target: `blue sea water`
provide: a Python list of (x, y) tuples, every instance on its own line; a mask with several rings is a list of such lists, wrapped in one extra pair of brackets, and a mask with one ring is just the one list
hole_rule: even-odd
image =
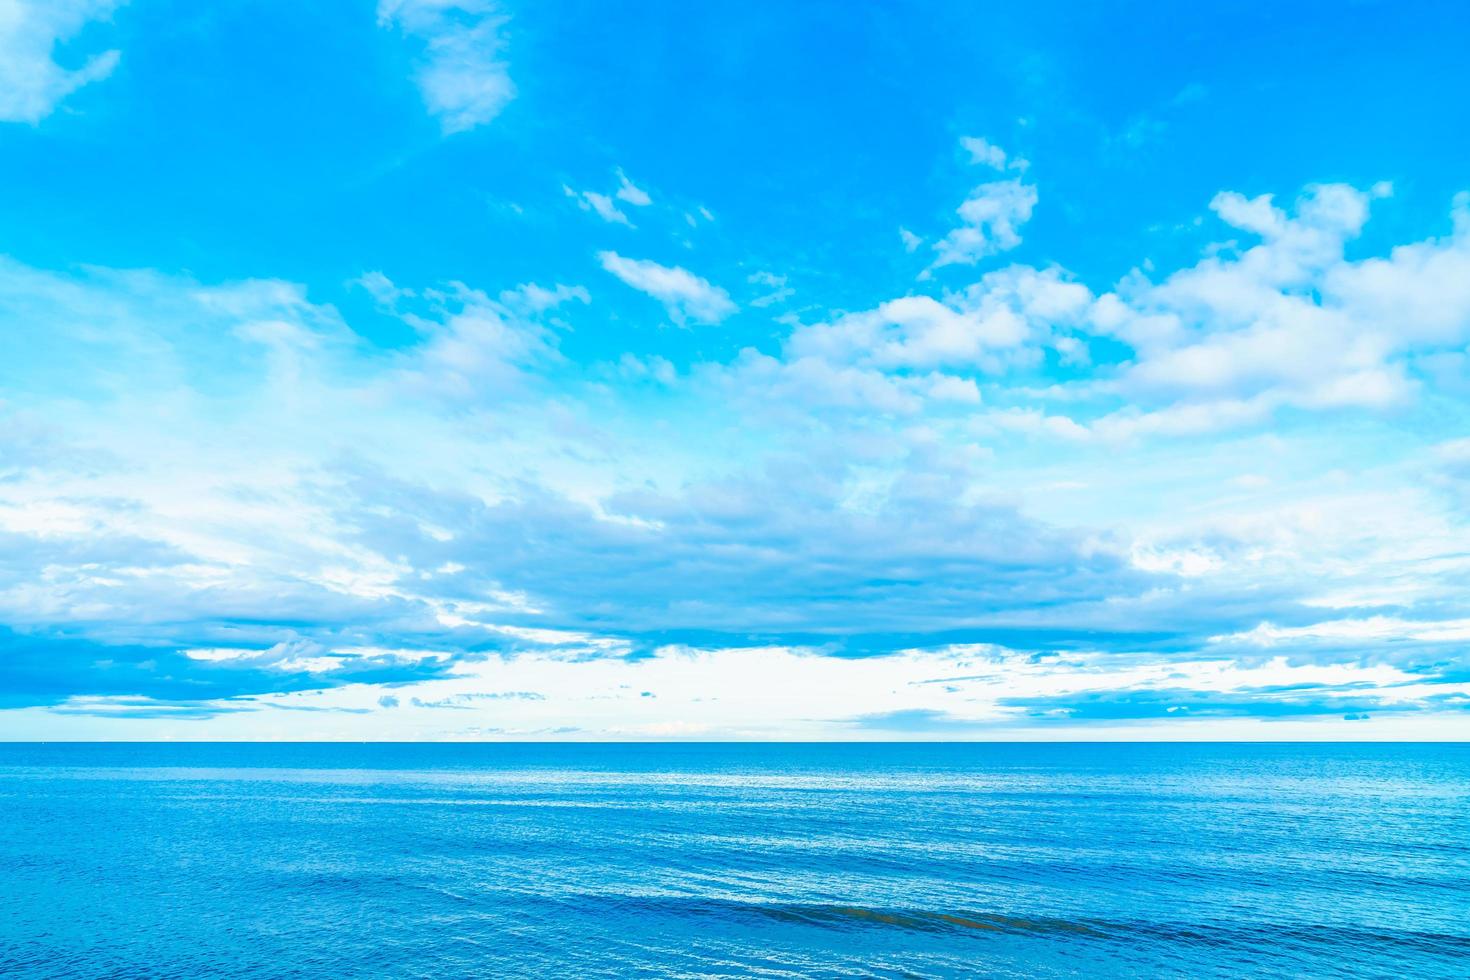
[(247, 745), (0, 745), (0, 975), (41, 977), (876, 976), (1470, 976), (1470, 746), (1415, 745)]

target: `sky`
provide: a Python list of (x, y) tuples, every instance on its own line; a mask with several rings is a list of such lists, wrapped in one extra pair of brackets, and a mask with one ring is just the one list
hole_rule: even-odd
[(312, 740), (1469, 739), (1470, 722), (1470, 68), (1464, 3), (655, 3), (392, 0), (352, 3), (0, 0), (0, 739)]

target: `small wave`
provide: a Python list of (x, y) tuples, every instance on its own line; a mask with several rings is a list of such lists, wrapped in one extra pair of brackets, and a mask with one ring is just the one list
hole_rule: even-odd
[(875, 926), (922, 932), (964, 931), (1027, 934), (1059, 934), (1105, 936), (1108, 931), (1099, 923), (1058, 918), (1027, 917), (993, 913), (957, 913), (944, 911), (880, 908), (841, 904), (752, 902), (729, 899), (705, 899), (639, 896), (620, 897), (615, 902), (624, 909), (637, 912), (726, 917), (757, 917), (776, 921), (818, 925), (840, 928)]
[(733, 918), (754, 918), (842, 929), (877, 927), (919, 932), (990, 933), (1034, 936), (1053, 936), (1121, 942), (1144, 938), (1150, 941), (1243, 949), (1259, 948), (1262, 943), (1279, 943), (1292, 948), (1307, 948), (1327, 943), (1345, 949), (1371, 946), (1470, 956), (1470, 936), (1426, 931), (1358, 928), (1324, 924), (1305, 926), (1280, 923), (1193, 924), (1156, 921), (1021, 916), (1012, 914), (873, 907), (841, 904), (743, 901), (732, 899), (632, 896), (617, 898), (618, 905), (640, 912)]
[(995, 914), (959, 915), (936, 911), (875, 909), (858, 906), (828, 905), (757, 906), (751, 908), (759, 913), (779, 920), (837, 924), (878, 925), (918, 931), (964, 930), (1034, 934), (1081, 934), (1101, 936), (1101, 932), (1085, 922), (1062, 919), (1020, 917)]

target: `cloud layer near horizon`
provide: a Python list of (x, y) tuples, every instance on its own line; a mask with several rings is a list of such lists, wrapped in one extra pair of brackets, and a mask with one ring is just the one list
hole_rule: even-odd
[[(849, 715), (860, 731), (948, 730), (1032, 720), (1348, 714), (1442, 708), (1463, 698), (1464, 570), (1459, 442), (1426, 447), (1416, 490), (1394, 475), (1273, 491), (1238, 472), (1203, 514), (1122, 512), (1106, 522), (1043, 518), (1024, 493), (1053, 463), (1004, 458), (1014, 439), (1064, 448), (1074, 480), (1119, 482), (1113, 458), (1168, 465), (1180, 434), (1223, 431), (1222, 452), (1264, 451), (1284, 437), (1260, 427), (1282, 412), (1385, 412), (1436, 394), (1422, 365), (1461, 356), (1469, 336), (1470, 221), (1457, 201), (1451, 234), (1349, 262), (1342, 246), (1365, 222), (1371, 195), (1337, 186), (1308, 189), (1292, 215), (1264, 200), (1221, 194), (1213, 209), (1259, 242), (1220, 249), (1153, 282), (1135, 271), (1112, 289), (1092, 290), (1059, 268), (1003, 267), (961, 288), (888, 300), (867, 311), (794, 322), (775, 351), (689, 365), (657, 385), (604, 380), (621, 366), (569, 362), (558, 339), (597, 303), (584, 288), (520, 286), (494, 296), (460, 283), (407, 289), (376, 273), (363, 284), (417, 339), (385, 350), (295, 284), (271, 281), (205, 284), (151, 272), (48, 272), (9, 260), (0, 265), (0, 309), (14, 343), (6, 367), (0, 611), (9, 627), (1, 670), (8, 704), (98, 715), (181, 718), (231, 713), (261, 697), (383, 685), (431, 693), (504, 657), (560, 663), (718, 656), (755, 645), (793, 657), (855, 662), (911, 650), (977, 649), (1053, 681), (1106, 670), (1107, 689), (992, 690), (988, 716), (960, 697), (952, 709), (890, 691), (898, 708)], [(1308, 662), (1339, 671), (1393, 670), (1397, 693), (1326, 684), (1317, 701), (1260, 694), (1275, 681)], [(1011, 379), (1043, 372), (1052, 357), (1088, 366), (1042, 392)], [(1189, 688), (1230, 662), (1248, 688)], [(1138, 689), (1123, 681), (1127, 663), (1170, 670)], [(533, 709), (566, 721), (565, 691), (545, 691)], [(788, 731), (793, 719), (750, 719), (741, 731)], [(1084, 354), (1102, 339), (1128, 348), (1105, 363)], [(642, 269), (606, 252), (601, 263), (625, 279)], [(444, 700), (400, 693), (412, 708)]]

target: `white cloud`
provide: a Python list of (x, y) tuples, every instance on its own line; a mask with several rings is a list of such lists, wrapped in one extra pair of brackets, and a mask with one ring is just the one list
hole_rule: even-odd
[(589, 302), (586, 289), (559, 285), (549, 290), (531, 283), (502, 293), (498, 299), (455, 281), (442, 290), (428, 290), (421, 294), (429, 303), (431, 312), (399, 314), (425, 337), (422, 343), (404, 353), (402, 381), (414, 387), (454, 399), (493, 399), (519, 387), (528, 369), (559, 360), (555, 331), (543, 315), (568, 301)]
[(973, 404), (978, 404), (981, 400), (979, 388), (974, 379), (934, 373), (928, 376), (928, 394), (930, 398), (940, 401)]
[(626, 214), (619, 209), (612, 197), (592, 191), (579, 191), (563, 184), (563, 194), (575, 201), (582, 210), (597, 214), (605, 222), (625, 225), (631, 228), (633, 224)]
[(955, 264), (973, 265), (983, 258), (1017, 247), (1021, 242), (1019, 227), (1029, 221), (1038, 198), (1035, 186), (1022, 183), (1018, 178), (983, 184), (975, 188), (956, 211), (963, 224), (952, 230), (934, 246), (937, 256), (928, 268), (933, 269)]
[(499, 5), (489, 0), (380, 0), (377, 14), (380, 27), (394, 27), (422, 45), (415, 77), (427, 110), (439, 120), (445, 135), (470, 130), (495, 118), (515, 97), (516, 89), (503, 56), (506, 43), (502, 31), (509, 18), (499, 12)]
[(1024, 172), (1031, 166), (1025, 158), (1011, 157), (1000, 147), (981, 137), (962, 137), (960, 143), (969, 155), (971, 164), (986, 166), (999, 171), (1010, 170)]
[(52, 59), (55, 45), (75, 36), (91, 21), (107, 18), (118, 5), (117, 0), (0, 0), (0, 121), (38, 123), (51, 114), (66, 97), (84, 85), (106, 78), (118, 64), (120, 51), (109, 50), (89, 56), (80, 67), (70, 70), (62, 67)]
[(619, 360), (617, 366), (619, 374), (625, 379), (637, 381), (648, 379), (664, 385), (670, 385), (676, 380), (677, 370), (669, 360), (659, 355), (640, 357), (631, 353), (624, 353)]
[(1229, 646), (1284, 647), (1299, 649), (1312, 645), (1338, 645), (1371, 642), (1377, 643), (1412, 640), (1434, 643), (1463, 643), (1470, 640), (1470, 619), (1426, 621), (1413, 621), (1391, 616), (1376, 615), (1357, 619), (1329, 620), (1300, 627), (1281, 627), (1266, 621), (1248, 631), (1208, 638), (1210, 643)]
[(397, 382), (441, 398), (492, 400), (518, 388), (528, 370), (558, 361), (554, 311), (570, 302), (590, 303), (590, 296), (584, 287), (557, 284), (549, 288), (531, 282), (503, 291), (495, 298), (457, 281), (440, 288), (416, 290), (398, 286), (381, 272), (365, 273), (352, 283), (366, 289), (384, 311), (401, 319), (420, 335), (421, 343), (399, 350)]
[(634, 227), (632, 222), (616, 202), (621, 201), (634, 207), (646, 207), (652, 203), (651, 197), (643, 190), (631, 182), (622, 169), (617, 169), (616, 174), (620, 184), (610, 195), (592, 191), (581, 191), (563, 184), (563, 193), (575, 201), (582, 210), (597, 214), (603, 221)]
[(591, 303), (590, 295), (584, 287), (558, 284), (549, 289), (534, 283), (526, 283), (509, 290), (502, 291), (498, 298), (500, 303), (512, 311), (525, 316), (538, 315), (574, 300), (584, 304)]
[[(730, 368), (750, 384), (851, 412), (865, 404), (876, 412), (916, 414), (932, 396), (912, 372), (943, 370), (962, 378), (969, 372), (997, 375), (1041, 366), (1048, 350), (1059, 363), (1091, 374), (1037, 391), (1036, 396), (1079, 403), (1071, 417), (1041, 410), (1015, 410), (992, 428), (1117, 442), (1149, 437), (1193, 436), (1264, 424), (1284, 410), (1397, 409), (1412, 402), (1423, 383), (1416, 371), (1458, 371), (1470, 339), (1470, 196), (1456, 197), (1451, 236), (1396, 247), (1387, 257), (1348, 261), (1344, 245), (1362, 230), (1371, 201), (1392, 192), (1381, 184), (1364, 193), (1338, 184), (1310, 187), (1289, 212), (1270, 199), (1222, 192), (1210, 204), (1222, 220), (1261, 239), (1253, 247), (1228, 243), (1207, 248), (1204, 258), (1155, 282), (1137, 270), (1098, 298), (1058, 267), (1042, 271), (1014, 265), (987, 274), (959, 292), (901, 297), (823, 322), (794, 324), (778, 358), (749, 353)], [(1132, 355), (1094, 366), (1092, 336), (1132, 347)], [(958, 391), (949, 383), (932, 391)]]
[(971, 163), (983, 165), (999, 170), (1005, 169), (1007, 161), (1007, 154), (1003, 149), (980, 137), (962, 137), (960, 141), (962, 146), (970, 155)]
[(631, 287), (653, 297), (663, 304), (670, 318), (681, 325), (689, 321), (707, 324), (717, 324), (738, 310), (726, 291), (682, 268), (664, 266), (649, 260), (628, 259), (612, 251), (603, 251), (597, 254), (603, 268)]
[(1235, 253), (1227, 247), (1155, 284), (1137, 272), (1095, 302), (1090, 315), (1092, 330), (1130, 345), (1137, 354), (1107, 387), (1134, 402), (1098, 424), (1100, 429), (1122, 433), (1196, 433), (1264, 421), (1282, 407), (1383, 409), (1407, 403), (1416, 391), (1407, 354), (1459, 347), (1470, 341), (1470, 228), (1463, 205), (1456, 205), (1454, 235), (1395, 248), (1388, 257), (1348, 261), (1343, 250), (1367, 220), (1370, 200), (1387, 192), (1383, 187), (1366, 194), (1340, 184), (1309, 188), (1290, 216), (1265, 195), (1251, 199), (1230, 192), (1217, 195), (1211, 206), (1228, 224), (1261, 237), (1260, 243)]
[(1063, 415), (1050, 415), (1038, 409), (1011, 408), (986, 414), (975, 419), (974, 426), (977, 431), (1003, 430), (1031, 434), (1044, 434), (1052, 437), (1077, 441), (1087, 440), (1093, 435), (1088, 428)]
[(985, 166), (998, 171), (1009, 170), (1024, 173), (1030, 168), (1030, 162), (1024, 158), (1010, 156), (999, 146), (982, 137), (967, 137), (960, 138), (961, 147), (969, 154), (969, 162), (974, 165)]
[(715, 221), (715, 215), (710, 211), (708, 207), (702, 205), (691, 211), (684, 212), (684, 218), (687, 225), (691, 228), (696, 228), (699, 226), (701, 219), (706, 222), (711, 222)]
[(279, 672), (304, 672), (316, 674), (329, 673), (344, 666), (344, 660), (328, 655), (329, 651), (320, 644), (309, 641), (295, 640), (280, 642), (266, 649), (236, 648), (195, 648), (182, 651), (188, 659), (227, 666), (251, 666)]
[(759, 309), (783, 302), (795, 294), (795, 290), (789, 286), (787, 278), (767, 271), (759, 271), (747, 277), (747, 282), (765, 288), (770, 291), (750, 301), (750, 305)]
[(349, 285), (359, 286), (370, 295), (378, 306), (391, 311), (403, 297), (414, 295), (411, 291), (399, 288), (381, 270), (371, 270), (350, 281)]
[(632, 183), (632, 182), (620, 168), (617, 172), (620, 184), (615, 194), (618, 199), (635, 206), (642, 207), (650, 205), (652, 201), (651, 197), (643, 190)]
[(1047, 340), (1054, 328), (1080, 322), (1092, 296), (1084, 286), (1067, 280), (1059, 270), (1014, 266), (988, 274), (962, 292), (940, 301), (928, 296), (909, 296), (887, 301), (873, 310), (845, 315), (827, 324), (802, 325), (793, 331), (785, 347), (792, 358), (817, 357), (836, 363), (860, 363), (886, 370), (962, 367), (997, 373), (1018, 359), (1034, 358), (1036, 345)]
[[(1202, 738), (1363, 737), (1341, 719), (1366, 697), (1407, 713), (1374, 715), (1375, 733), (1463, 738), (1470, 722), (1447, 711), (1414, 714), (1435, 695), (1464, 695), (1465, 685), (1426, 686), (1413, 672), (1354, 663), (1302, 664), (1277, 656), (1240, 664), (1198, 657), (1117, 662), (1089, 653), (1056, 661), (978, 643), (905, 650), (889, 656), (849, 659), (828, 657), (806, 648), (777, 645), (707, 648), (668, 644), (639, 659), (572, 660), (541, 650), (460, 665), (446, 676), (399, 685), (388, 698), (372, 684), (253, 696), (220, 703), (237, 709), (206, 722), (159, 718), (152, 730), (175, 736), (197, 736), (202, 723), (219, 739), (258, 735), (260, 717), (242, 709), (297, 708), (313, 711), (311, 737), (334, 739), (491, 737), (501, 739), (676, 739), (696, 736), (741, 739), (868, 739), (999, 738), (1160, 738)], [(1287, 728), (1248, 717), (1191, 717), (1188, 708), (1168, 712), (1171, 696), (1209, 708), (1212, 702), (1273, 704), (1270, 690), (1301, 692), (1313, 711)], [(92, 737), (126, 737), (144, 723), (127, 719), (124, 699), (79, 698), (63, 709), (85, 711), (67, 718), (68, 730)], [(1122, 718), (1101, 724), (1067, 716), (1066, 706), (1115, 692), (1134, 699), (1156, 698), (1169, 726), (1161, 731), (1158, 717)], [(5, 712), (0, 736), (35, 737), (36, 713)], [(1038, 727), (1035, 706), (1056, 703), (1059, 712)]]
[(1337, 263), (1323, 275), (1323, 287), (1328, 303), (1351, 312), (1355, 320), (1385, 333), (1393, 347), (1458, 345), (1470, 339), (1470, 199), (1461, 196), (1453, 213), (1457, 228), (1452, 238), (1396, 247), (1387, 258), (1371, 258), (1355, 264)]
[(913, 253), (923, 241), (921, 237), (905, 228), (899, 228), (899, 236), (906, 252)]
[(819, 406), (851, 411), (912, 415), (922, 411), (926, 389), (919, 389), (912, 378), (896, 378), (876, 369), (837, 364), (818, 356), (773, 357), (746, 347), (733, 364), (715, 371), (716, 378), (725, 381), (732, 395), (757, 398), (762, 404), (770, 406)]

